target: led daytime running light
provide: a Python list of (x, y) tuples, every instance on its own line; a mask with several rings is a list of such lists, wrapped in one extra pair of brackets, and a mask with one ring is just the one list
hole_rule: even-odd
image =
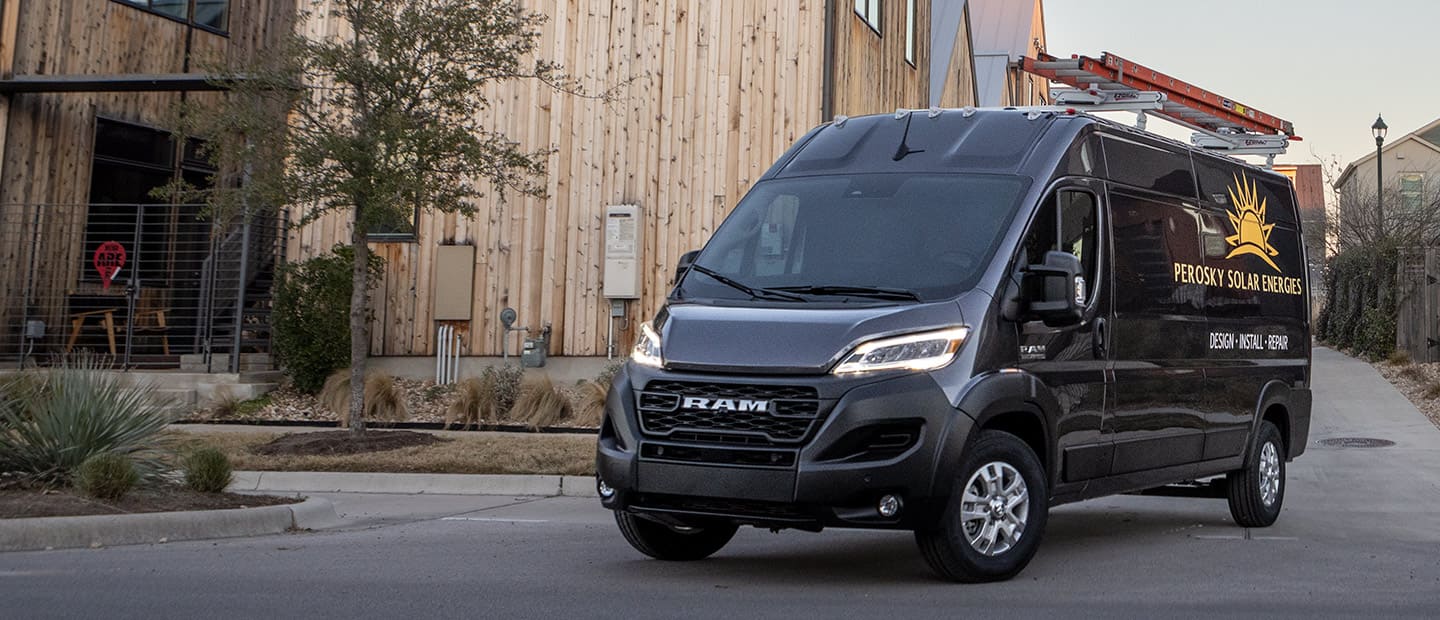
[(641, 334), (634, 347), (631, 354), (631, 359), (639, 365), (655, 368), (663, 368), (664, 364), (661, 348), (660, 337), (648, 322), (641, 325)]
[(898, 337), (881, 339), (865, 343), (855, 348), (832, 372), (840, 374), (898, 369), (917, 370), (931, 370), (944, 367), (951, 362), (970, 331), (967, 326)]

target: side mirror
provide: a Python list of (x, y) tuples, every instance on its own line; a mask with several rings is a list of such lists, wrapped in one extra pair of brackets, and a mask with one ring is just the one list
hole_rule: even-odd
[(700, 250), (692, 250), (681, 255), (676, 268), (672, 285), (678, 283), (679, 281), (689, 269), (694, 261), (700, 253)]
[(1078, 324), (1082, 319), (1084, 307), (1088, 297), (1088, 288), (1083, 275), (1083, 266), (1077, 257), (1067, 252), (1051, 251), (1046, 253), (1044, 263), (1025, 267), (1022, 280), (1023, 299), (1028, 303), (1024, 315), (1027, 320), (1041, 320), (1046, 326), (1055, 327)]

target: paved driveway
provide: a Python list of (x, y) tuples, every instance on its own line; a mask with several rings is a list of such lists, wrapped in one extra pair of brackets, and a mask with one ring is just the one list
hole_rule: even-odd
[[(0, 554), (0, 597), (7, 617), (218, 617), (363, 616), (506, 618), (632, 617), (653, 618), (724, 617), (1001, 617), (1436, 616), (1440, 601), (1440, 432), (1368, 366), (1324, 349), (1316, 350), (1316, 398), (1311, 450), (1290, 468), (1286, 511), (1271, 529), (1249, 530), (1232, 526), (1224, 501), (1123, 496), (1058, 508), (1037, 558), (1016, 581), (963, 587), (933, 580), (907, 534), (887, 532), (772, 533), (747, 528), (713, 560), (685, 565), (647, 560), (628, 548), (594, 499), (376, 495), (331, 495), (351, 524), (338, 531), (249, 539), (110, 549)], [(1371, 437), (1395, 441), (1393, 448), (1322, 448), (1314, 442), (1333, 437)]]

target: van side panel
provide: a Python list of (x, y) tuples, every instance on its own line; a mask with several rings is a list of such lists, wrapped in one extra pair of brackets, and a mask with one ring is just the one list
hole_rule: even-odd
[(1225, 161), (1196, 157), (1196, 169), (1202, 185), (1202, 219), (1204, 259), (1195, 271), (1182, 265), (1179, 277), (1203, 286), (1209, 324), (1204, 355), (1207, 360), (1207, 391), (1211, 396), (1211, 409), (1207, 414), (1206, 460), (1234, 456), (1244, 452), (1251, 430), (1269, 405), (1300, 409), (1299, 402), (1261, 403), (1259, 396), (1267, 384), (1278, 381), (1289, 387), (1304, 384), (1309, 357), (1308, 308), (1303, 247), (1289, 184)]

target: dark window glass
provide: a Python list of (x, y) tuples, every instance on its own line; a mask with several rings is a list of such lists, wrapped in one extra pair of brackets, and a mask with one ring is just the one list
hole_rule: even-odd
[(152, 12), (203, 27), (223, 32), (227, 29), (229, 0), (194, 0), (193, 8), (190, 0), (115, 0), (120, 2), (142, 8)]
[[(1011, 220), (1026, 182), (1011, 176), (909, 174), (869, 174), (773, 180), (757, 184), (716, 232), (695, 263), (750, 286), (770, 288), (812, 286), (884, 287), (911, 291), (925, 301), (953, 297), (973, 286), (994, 253), (1001, 233)], [(751, 297), (694, 270), (681, 282), (681, 296), (748, 301)], [(864, 298), (826, 297), (814, 300), (860, 302)]]
[(381, 240), (389, 239), (396, 240), (409, 240), (415, 238), (418, 225), (418, 211), (412, 211), (403, 214), (391, 212), (378, 213), (368, 227), (369, 237)]
[(1195, 197), (1195, 181), (1188, 152), (1177, 153), (1154, 146), (1115, 137), (1108, 137), (1103, 141), (1109, 178), (1120, 183), (1155, 191), (1187, 197)]
[(1217, 208), (1229, 211), (1234, 210), (1236, 201), (1253, 202), (1257, 207), (1264, 204), (1267, 221), (1277, 221), (1295, 224), (1296, 216), (1292, 196), (1292, 187), (1288, 179), (1252, 169), (1234, 162), (1197, 154), (1195, 158), (1195, 169), (1199, 184), (1201, 201)]
[(1098, 211), (1094, 195), (1087, 192), (1074, 190), (1061, 190), (1047, 199), (1033, 221), (1025, 239), (1023, 264), (1042, 264), (1046, 251), (1062, 251), (1070, 253), (1080, 259), (1087, 288), (1086, 299), (1094, 298), (1091, 293), (1098, 282), (1096, 273), (1098, 253)]
[(129, 162), (167, 168), (172, 165), (174, 154), (173, 144), (169, 133), (140, 126), (101, 119), (97, 122), (95, 140), (95, 153), (97, 157), (112, 158)]
[(229, 0), (195, 0), (195, 11), (193, 20), (196, 24), (217, 30), (226, 30), (227, 26), (228, 8)]
[(1205, 290), (1201, 285), (1176, 283), (1174, 276), (1175, 263), (1201, 265), (1201, 242), (1195, 210), (1121, 192), (1111, 192), (1111, 209), (1112, 243), (1114, 247), (1114, 295), (1117, 313), (1201, 315)]

